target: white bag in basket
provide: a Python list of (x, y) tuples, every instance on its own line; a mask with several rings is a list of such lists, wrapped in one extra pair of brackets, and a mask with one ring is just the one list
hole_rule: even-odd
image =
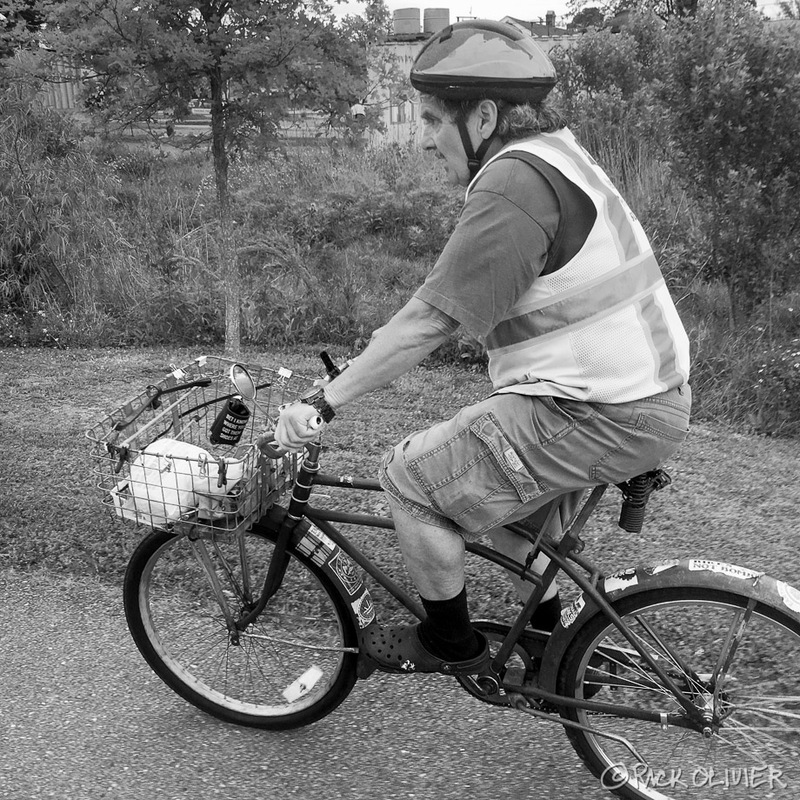
[(244, 476), (244, 462), (239, 459), (225, 459), (225, 485), (219, 486), (220, 465), (210, 453), (196, 445), (165, 438), (149, 444), (131, 464), (129, 478), (120, 482), (112, 492), (117, 514), (124, 518), (150, 526), (157, 527), (176, 520), (189, 511), (196, 510), (206, 519), (215, 517), (221, 508), (221, 501)]

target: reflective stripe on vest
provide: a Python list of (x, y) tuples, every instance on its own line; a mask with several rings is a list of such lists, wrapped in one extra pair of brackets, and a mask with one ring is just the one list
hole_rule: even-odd
[(566, 129), (513, 144), (502, 151), (527, 150), (553, 166), (589, 196), (597, 211), (596, 221), (579, 252), (569, 262), (551, 274), (539, 276), (487, 338), (489, 371), (495, 390), (605, 402), (626, 402), (655, 394), (685, 383), (688, 378), (690, 345), (647, 238), (639, 222), (603, 172)]

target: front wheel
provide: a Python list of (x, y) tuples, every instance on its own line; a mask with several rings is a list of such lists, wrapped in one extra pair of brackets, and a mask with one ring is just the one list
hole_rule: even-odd
[(275, 532), (262, 525), (242, 535), (221, 534), (198, 539), (157, 531), (145, 538), (131, 557), (124, 583), (124, 600), (128, 626), (139, 651), (157, 675), (181, 697), (214, 716), (236, 724), (269, 729), (298, 727), (319, 720), (339, 705), (355, 684), (356, 632), (344, 602), (322, 570), (300, 552), (289, 549), (289, 563), (283, 583), (258, 618), (244, 630), (238, 630), (234, 622), (252, 609), (263, 585), (274, 547)]
[[(621, 715), (563, 708), (561, 715), (594, 730), (564, 729), (579, 755), (603, 786), (619, 796), (633, 800), (747, 800), (758, 797), (796, 797), (800, 787), (800, 623), (783, 610), (731, 592), (697, 587), (683, 587), (646, 592), (620, 599), (614, 605), (643, 648), (654, 657), (685, 696), (705, 714), (708, 725), (704, 735), (697, 728), (666, 725), (624, 717), (629, 709), (668, 715), (688, 716), (645, 660), (602, 614), (588, 620), (565, 654), (558, 676), (559, 694), (615, 705)], [(621, 741), (604, 735), (622, 736), (633, 749)]]

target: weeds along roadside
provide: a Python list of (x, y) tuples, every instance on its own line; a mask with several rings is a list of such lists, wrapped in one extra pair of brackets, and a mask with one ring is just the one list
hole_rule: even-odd
[[(0, 214), (5, 232), (0, 341), (4, 345), (69, 347), (91, 345), (220, 345), (224, 330), (224, 304), (216, 242), (215, 193), (207, 154), (84, 139), (60, 117), (42, 113), (35, 124), (20, 116), (16, 131), (7, 123), (0, 136), (11, 178)], [(434, 161), (412, 148), (393, 146), (358, 151), (317, 146), (276, 151), (236, 161), (232, 172), (239, 262), (243, 285), (243, 340), (247, 345), (268, 347), (324, 341), (352, 353), (407, 299), (431, 267), (456, 220), (464, 193), (446, 186)], [(722, 419), (757, 432), (788, 435), (800, 433), (800, 286), (781, 284), (767, 303), (755, 308), (745, 324), (732, 327), (730, 289), (721, 282), (702, 279), (709, 254), (701, 212), (678, 185), (658, 150), (619, 125), (614, 136), (593, 134), (597, 158), (617, 182), (648, 231), (692, 339), (696, 418)], [(442, 361), (476, 363), (484, 357), (481, 345), (463, 334), (436, 356)], [(16, 172), (10, 159), (11, 135), (18, 151)]]

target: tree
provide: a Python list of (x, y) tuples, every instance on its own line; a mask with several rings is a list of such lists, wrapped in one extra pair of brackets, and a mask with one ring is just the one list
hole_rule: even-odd
[(782, 17), (795, 20), (800, 20), (800, 0), (783, 0), (778, 4), (781, 11)]
[(5, 0), (0, 3), (0, 59), (10, 56), (14, 51), (31, 45), (34, 40), (34, 35), (40, 28), (44, 21), (44, 15), (36, 0)]
[(670, 113), (669, 131), (673, 163), (703, 210), (712, 254), (708, 277), (724, 281), (729, 290), (732, 326), (743, 326), (757, 307), (796, 284), (795, 257), (800, 209), (800, 165), (797, 158), (797, 130), (800, 119), (800, 47), (791, 31), (772, 30), (747, 0), (728, 0), (725, 4), (701, 9), (695, 19), (677, 22), (668, 28), (670, 60), (665, 68), (659, 93)]
[(771, 299), (798, 290), (797, 256), (800, 231), (800, 167), (797, 157), (797, 131), (800, 120), (800, 47), (791, 29), (769, 25), (748, 0), (727, 0), (716, 5), (701, 5), (695, 17), (664, 22), (653, 14), (634, 13), (618, 35), (607, 29), (588, 32), (572, 47), (551, 53), (559, 76), (558, 92), (569, 117), (590, 152), (611, 155), (617, 176), (624, 183), (637, 176), (640, 164), (633, 156), (644, 148), (659, 159), (659, 169), (683, 188), (692, 210), (691, 223), (686, 225), (686, 280), (725, 284), (731, 328), (743, 329), (756, 317), (771, 314)]
[[(690, 17), (696, 14), (699, 0), (608, 0), (588, 9), (585, 5), (591, 0), (568, 0), (568, 8), (576, 17), (583, 12), (598, 11), (604, 19), (613, 19), (634, 12), (654, 13), (664, 21), (675, 17)], [(586, 23), (581, 23), (583, 27), (587, 27)], [(597, 27), (592, 21), (591, 26)], [(577, 21), (572, 23), (577, 27)]]
[(598, 28), (602, 27), (604, 20), (604, 15), (600, 8), (594, 6), (583, 8), (576, 13), (573, 19), (570, 27), (579, 30), (585, 30), (589, 28)]
[(240, 338), (239, 282), (231, 223), (228, 172), (232, 148), (255, 138), (276, 139), (279, 121), (291, 104), (323, 112), (332, 122), (346, 124), (341, 111), (365, 94), (367, 46), (382, 36), (386, 13), (381, 0), (370, 0), (365, 18), (337, 21), (327, 0), (173, 0), (167, 3), (154, 0), (66, 0), (50, 15), (48, 41), (56, 57), (73, 59), (92, 72), (94, 88), (88, 102), (95, 112), (126, 124), (153, 119), (158, 111), (183, 116), (192, 97), (207, 97), (210, 104), (212, 150), (219, 219), (218, 241), (226, 294), (226, 350), (238, 351)]

